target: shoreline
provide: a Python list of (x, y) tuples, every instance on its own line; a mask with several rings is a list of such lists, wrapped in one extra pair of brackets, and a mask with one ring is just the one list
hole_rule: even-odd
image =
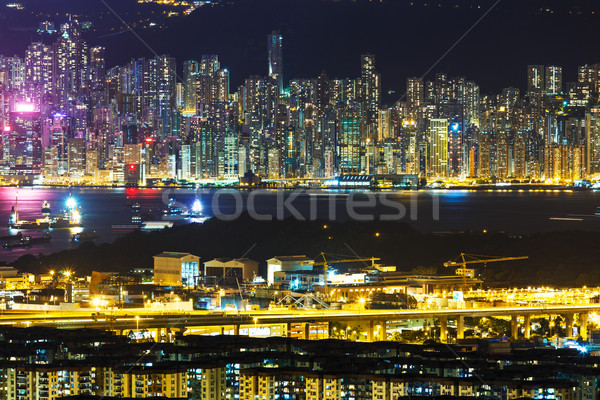
[(342, 191), (396, 192), (415, 191), (466, 191), (487, 191), (502, 192), (518, 190), (527, 191), (586, 191), (592, 192), (600, 191), (600, 188), (596, 189), (587, 187), (576, 187), (567, 185), (536, 183), (508, 183), (504, 184), (450, 185), (443, 187), (432, 187), (428, 186), (415, 188), (411, 187), (402, 188), (400, 187), (393, 188), (385, 187), (333, 187), (291, 186), (261, 185), (252, 186), (238, 185), (218, 186), (220, 185), (190, 185), (190, 184), (147, 186), (109, 185), (65, 185), (57, 184), (23, 185), (12, 184), (8, 185), (0, 185), (0, 188), (29, 188), (34, 189), (38, 188), (61, 189), (79, 188), (100, 189), (192, 189), (196, 190), (201, 189), (230, 189), (247, 190), (276, 189), (289, 191), (296, 190), (329, 191), (335, 190)]

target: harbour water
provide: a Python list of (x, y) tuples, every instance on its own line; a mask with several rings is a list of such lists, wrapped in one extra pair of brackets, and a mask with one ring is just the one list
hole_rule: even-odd
[[(345, 220), (352, 218), (368, 220), (374, 218), (402, 219), (418, 230), (424, 232), (441, 232), (471, 230), (501, 230), (516, 234), (558, 230), (600, 230), (600, 216), (595, 215), (600, 203), (600, 192), (592, 191), (577, 192), (548, 190), (534, 191), (503, 190), (491, 191), (454, 190), (384, 192), (372, 194), (340, 191), (261, 191), (165, 189), (85, 188), (0, 188), (0, 237), (17, 233), (7, 227), (11, 209), (18, 197), (19, 218), (23, 220), (34, 220), (41, 217), (41, 208), (44, 201), (49, 201), (53, 215), (64, 209), (66, 200), (72, 195), (81, 209), (82, 228), (51, 229), (52, 240), (9, 250), (0, 248), (0, 260), (10, 262), (25, 254), (45, 254), (76, 247), (81, 244), (71, 240), (72, 235), (79, 232), (96, 232), (96, 243), (110, 242), (132, 230), (132, 204), (139, 203), (142, 212), (151, 220), (173, 220), (174, 224), (188, 223), (189, 219), (162, 215), (169, 198), (174, 198), (184, 207), (190, 207), (196, 198), (201, 201), (206, 218), (219, 214), (232, 219), (237, 212), (251, 208), (257, 218), (279, 218), (293, 216), (306, 219), (313, 218)], [(22, 235), (42, 236), (43, 232), (24, 231)]]

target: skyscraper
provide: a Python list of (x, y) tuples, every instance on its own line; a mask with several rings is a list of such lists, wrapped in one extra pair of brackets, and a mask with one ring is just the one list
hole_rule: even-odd
[(449, 124), (447, 119), (431, 119), (429, 127), (430, 143), (430, 159), (431, 177), (440, 177), (440, 178), (448, 176), (448, 164)]
[(187, 111), (196, 111), (197, 101), (197, 89), (198, 73), (199, 69), (198, 62), (194, 60), (189, 60), (184, 62), (183, 66), (184, 102), (184, 109)]
[(283, 36), (277, 31), (273, 31), (268, 37), (268, 73), (270, 77), (276, 80), (279, 94), (283, 93)]
[(419, 106), (420, 107), (424, 100), (424, 86), (422, 78), (408, 78), (407, 83), (407, 105), (410, 111), (416, 110)]
[(39, 91), (41, 96), (44, 93), (51, 93), (54, 79), (53, 70), (53, 63), (54, 61), (52, 47), (39, 42), (34, 42), (27, 48), (25, 59), (25, 65), (26, 81), (31, 84), (34, 84)]
[(366, 113), (366, 121), (368, 125), (376, 123), (377, 113), (381, 99), (381, 80), (380, 76), (375, 69), (375, 56), (372, 54), (363, 54), (361, 57), (361, 95)]
[(561, 94), (563, 89), (562, 74), (562, 67), (558, 66), (547, 66), (546, 69), (546, 94), (552, 95)]
[(349, 108), (341, 112), (340, 123), (339, 143), (340, 171), (341, 174), (355, 174), (360, 172), (360, 146), (361, 142), (360, 121), (357, 110), (353, 108)]
[(78, 96), (80, 92), (82, 80), (82, 73), (87, 68), (88, 60), (87, 46), (81, 36), (81, 26), (77, 20), (71, 20), (61, 26), (61, 34), (58, 40), (54, 44), (54, 55), (55, 59), (54, 64), (55, 69), (54, 74), (56, 85), (56, 96), (59, 104), (64, 107), (69, 98)]
[(595, 175), (600, 174), (600, 108), (595, 107), (591, 109), (586, 115), (586, 152), (587, 150), (586, 158), (587, 164), (586, 169), (588, 175)]
[(529, 65), (527, 68), (527, 91), (530, 93), (536, 91), (543, 90), (545, 87), (545, 67), (542, 65)]

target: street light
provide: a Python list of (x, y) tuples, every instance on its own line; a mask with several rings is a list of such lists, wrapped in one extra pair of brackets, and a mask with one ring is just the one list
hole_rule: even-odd
[(139, 332), (139, 321), (140, 317), (138, 316), (135, 317), (136, 321), (136, 331)]

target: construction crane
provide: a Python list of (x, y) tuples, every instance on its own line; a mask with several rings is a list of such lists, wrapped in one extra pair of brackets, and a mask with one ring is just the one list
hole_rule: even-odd
[(487, 263), (492, 262), (509, 261), (526, 259), (530, 258), (528, 256), (506, 257), (502, 257), (486, 256), (462, 253), (461, 253), (457, 261), (450, 261), (443, 263), (444, 267), (461, 267), (462, 281), (462, 290), (465, 294), (467, 285), (466, 282), (467, 277), (466, 274), (466, 268), (467, 264), (484, 264), (485, 267)]
[(376, 257), (364, 258), (344, 259), (327, 261), (325, 252), (322, 252), (318, 255), (323, 258), (324, 262), (312, 263), (310, 265), (317, 266), (324, 266), (324, 284), (323, 286), (326, 290), (328, 286), (327, 282), (328, 276), (328, 267), (332, 264), (354, 262), (371, 262), (371, 267), (375, 268), (375, 261), (379, 261), (381, 259)]

